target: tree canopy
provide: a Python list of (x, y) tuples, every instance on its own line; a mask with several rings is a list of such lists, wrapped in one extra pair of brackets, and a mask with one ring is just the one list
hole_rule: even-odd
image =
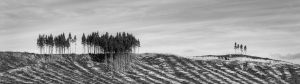
[(82, 39), (82, 44), (88, 46), (88, 53), (95, 53), (93, 54), (100, 53), (115, 53), (128, 52), (132, 52), (133, 50), (134, 49), (140, 46), (140, 41), (137, 39), (131, 34), (123, 32), (117, 32), (117, 34), (115, 35), (110, 34), (107, 32), (103, 34), (100, 35), (98, 32), (93, 32), (90, 34), (86, 36), (88, 37), (84, 37), (85, 35), (84, 33)]
[[(140, 47), (140, 41), (133, 35), (129, 33), (123, 32), (117, 32), (116, 35), (110, 34), (108, 32), (101, 34), (98, 33), (100, 32), (92, 32), (91, 34), (87, 34), (87, 36), (83, 33), (82, 37), (81, 38), (81, 43), (84, 47), (83, 46), (84, 54), (87, 47), (87, 53), (91, 53), (95, 54), (100, 53), (120, 53), (131, 52), (138, 47)], [(76, 36), (72, 36), (72, 35), (70, 32), (67, 36), (69, 37), (66, 37), (65, 32), (54, 37), (53, 36), (52, 34), (48, 35), (42, 34), (41, 36), (41, 33), (37, 39), (37, 45), (39, 48), (40, 49), (40, 53), (47, 53), (47, 52), (52, 54), (55, 47), (56, 53), (61, 54), (65, 54), (68, 50), (70, 54), (71, 53), (71, 49), (72, 43), (75, 43), (75, 53), (76, 51)]]
[(240, 50), (241, 52), (239, 53), (243, 54), (246, 54), (247, 50), (247, 46), (242, 44), (237, 44), (235, 41), (234, 45), (235, 53), (237, 53), (236, 50)]
[(38, 39), (37, 40), (37, 45), (40, 49), (40, 53), (48, 53), (53, 54), (54, 48), (55, 46), (56, 53), (61, 54), (67, 53), (66, 52), (66, 50), (70, 50), (71, 44), (70, 42), (76, 42), (76, 35), (75, 37), (74, 35), (75, 38), (72, 38), (71, 33), (70, 33), (68, 38), (65, 37), (65, 33), (63, 33), (56, 36), (54, 38), (52, 34), (48, 35), (42, 34), (44, 35), (39, 35)]

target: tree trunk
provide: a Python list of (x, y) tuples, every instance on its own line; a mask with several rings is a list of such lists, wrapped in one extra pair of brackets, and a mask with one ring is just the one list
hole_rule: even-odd
[(76, 46), (77, 44), (75, 42), (75, 52), (73, 53), (76, 53)]

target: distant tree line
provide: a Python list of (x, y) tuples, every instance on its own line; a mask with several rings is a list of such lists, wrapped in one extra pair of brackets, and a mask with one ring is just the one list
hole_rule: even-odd
[(75, 51), (76, 49), (76, 40), (77, 40), (76, 36), (73, 36), (73, 39), (71, 34), (70, 32), (68, 37), (65, 36), (65, 33), (61, 33), (63, 34), (59, 34), (59, 35), (54, 37), (52, 34), (48, 35), (42, 34), (41, 36), (41, 33), (37, 39), (37, 45), (40, 50), (40, 53), (43, 54), (54, 54), (54, 47), (55, 49), (55, 53), (60, 54), (72, 53), (71, 49), (71, 45), (75, 43)]
[(247, 46), (242, 44), (237, 44), (235, 41), (234, 46), (235, 52), (237, 55), (237, 50), (241, 51), (240, 52), (240, 54), (246, 54), (247, 50)]

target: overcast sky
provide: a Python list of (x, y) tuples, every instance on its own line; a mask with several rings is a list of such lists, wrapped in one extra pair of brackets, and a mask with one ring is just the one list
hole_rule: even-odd
[[(294, 62), (300, 61), (300, 42), (299, 38), (300, 34), (300, 0), (0, 0), (0, 51), (21, 51), (38, 52), (36, 45), (36, 39), (39, 34), (43, 33), (48, 34), (52, 33), (56, 35), (65, 32), (71, 32), (78, 35), (77, 37), (81, 38), (82, 33), (90, 33), (94, 31), (115, 33), (124, 31), (132, 33), (141, 39), (141, 47), (139, 51), (142, 53), (146, 52), (167, 53), (185, 56), (189, 56), (213, 54), (225, 54), (234, 53), (233, 47), (234, 41), (248, 46), (248, 54), (279, 59), (284, 59), (288, 60), (292, 57), (297, 58)], [(291, 56), (289, 58), (285, 56)]]

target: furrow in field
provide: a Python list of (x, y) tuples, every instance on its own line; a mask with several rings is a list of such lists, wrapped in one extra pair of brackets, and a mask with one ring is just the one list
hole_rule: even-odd
[(247, 72), (236, 68), (235, 70), (239, 73), (243, 74), (244, 75), (249, 76), (248, 79), (250, 77), (251, 78), (258, 82), (258, 83), (267, 84), (267, 82), (266, 81), (259, 78)]
[(277, 78), (274, 80), (276, 80), (283, 84), (290, 84), (288, 83), (284, 80), (283, 81), (280, 77), (270, 70), (266, 72), (272, 76), (272, 77)]
[[(189, 68), (190, 70), (190, 68), (187, 67), (193, 67), (190, 65), (186, 64), (186, 60), (184, 63), (183, 60), (185, 59), (178, 59), (178, 57), (173, 57), (170, 59), (175, 59), (176, 61), (175, 65), (176, 64), (182, 69), (178, 71), (186, 71), (184, 74), (189, 78), (190, 78), (196, 81), (195, 83), (199, 84), (197, 83), (203, 83), (203, 80), (201, 80), (194, 75), (195, 74), (197, 73), (190, 72)], [(184, 70), (185, 69), (187, 70)]]
[(219, 68), (222, 68), (220, 70), (224, 71), (224, 72), (232, 75), (237, 77), (235, 78), (239, 78), (241, 81), (245, 81), (243, 82), (241, 83), (250, 84), (248, 83), (252, 84), (255, 84), (256, 82), (250, 79), (247, 79), (247, 77), (242, 75), (243, 74), (237, 73), (237, 72), (230, 69), (224, 66)]
[(213, 81), (209, 80), (207, 80), (207, 77), (203, 77), (205, 76), (200, 73), (200, 75), (198, 71), (197, 73), (198, 70), (202, 70), (200, 69), (194, 65), (189, 62), (192, 60), (184, 60), (182, 61), (186, 63), (185, 64), (189, 67), (193, 68), (195, 70), (190, 70), (194, 73), (191, 74), (195, 74), (195, 77), (196, 75), (198, 79), (204, 82), (200, 82), (202, 83), (205, 82), (210, 83), (215, 83)]
[(178, 69), (179, 68), (175, 66), (179, 66), (174, 63), (175, 60), (173, 59), (169, 59), (171, 58), (163, 56), (160, 58), (164, 58), (165, 60), (165, 64), (166, 62), (169, 66), (168, 67), (173, 71), (170, 73), (170, 70), (168, 70), (164, 73), (171, 74), (175, 74), (174, 75), (170, 75), (171, 78), (175, 78), (175, 76), (177, 81), (178, 80), (181, 82), (188, 81), (190, 80), (187, 80), (179, 74), (179, 75), (176, 76), (177, 71), (178, 72), (179, 72)]
[(179, 80), (173, 79), (168, 79), (171, 77), (169, 75), (171, 74), (164, 73), (160, 71), (162, 70), (158, 70), (154, 68), (152, 68), (152, 67), (145, 64), (139, 64), (141, 63), (137, 64), (136, 64), (138, 68), (144, 71), (149, 72), (150, 75), (152, 75), (156, 76), (161, 79), (165, 80), (174, 84), (174, 83), (178, 84), (180, 82), (176, 82)]
[(232, 80), (243, 84), (254, 83), (253, 81), (249, 80), (247, 80), (240, 77), (242, 76), (232, 71), (227, 68), (222, 64), (216, 64), (214, 67), (213, 65), (211, 69), (216, 71), (220, 73), (222, 75), (231, 79)]
[[(146, 79), (147, 80), (153, 82), (151, 83), (161, 84), (164, 82), (159, 80), (158, 80), (148, 76), (148, 75), (141, 72), (140, 71), (140, 70), (135, 69), (130, 72), (132, 73), (134, 73), (132, 74)], [(129, 72), (128, 74), (130, 74)]]
[(222, 71), (215, 68), (214, 66), (210, 65), (207, 65), (202, 67), (205, 67), (210, 70), (215, 72), (216, 75), (220, 76), (220, 77), (225, 79), (226, 80), (230, 83), (238, 84), (239, 83), (245, 83), (245, 81), (243, 81), (226, 73)]
[(230, 82), (226, 81), (226, 79), (222, 78), (224, 76), (221, 76), (221, 75), (217, 73), (212, 71), (206, 67), (204, 66), (207, 64), (199, 64), (198, 62), (194, 61), (190, 62), (192, 63), (198, 67), (199, 68), (206, 71), (207, 72), (209, 73), (207, 74), (211, 74), (207, 76), (214, 77), (212, 78), (220, 83), (226, 84)]
[[(235, 84), (239, 83), (243, 83), (245, 84), (247, 83), (242, 80), (229, 74), (228, 74), (225, 72), (221, 70), (214, 68), (216, 67), (210, 67), (212, 68), (207, 68), (210, 69), (212, 71), (214, 71), (220, 74), (226, 78), (228, 78), (230, 79), (226, 79), (231, 83), (235, 83)], [(195, 61), (193, 60), (184, 60), (182, 61), (187, 62), (185, 63), (195, 68), (196, 66), (193, 65), (189, 62), (191, 61)], [(199, 69), (198, 66), (197, 68)]]

